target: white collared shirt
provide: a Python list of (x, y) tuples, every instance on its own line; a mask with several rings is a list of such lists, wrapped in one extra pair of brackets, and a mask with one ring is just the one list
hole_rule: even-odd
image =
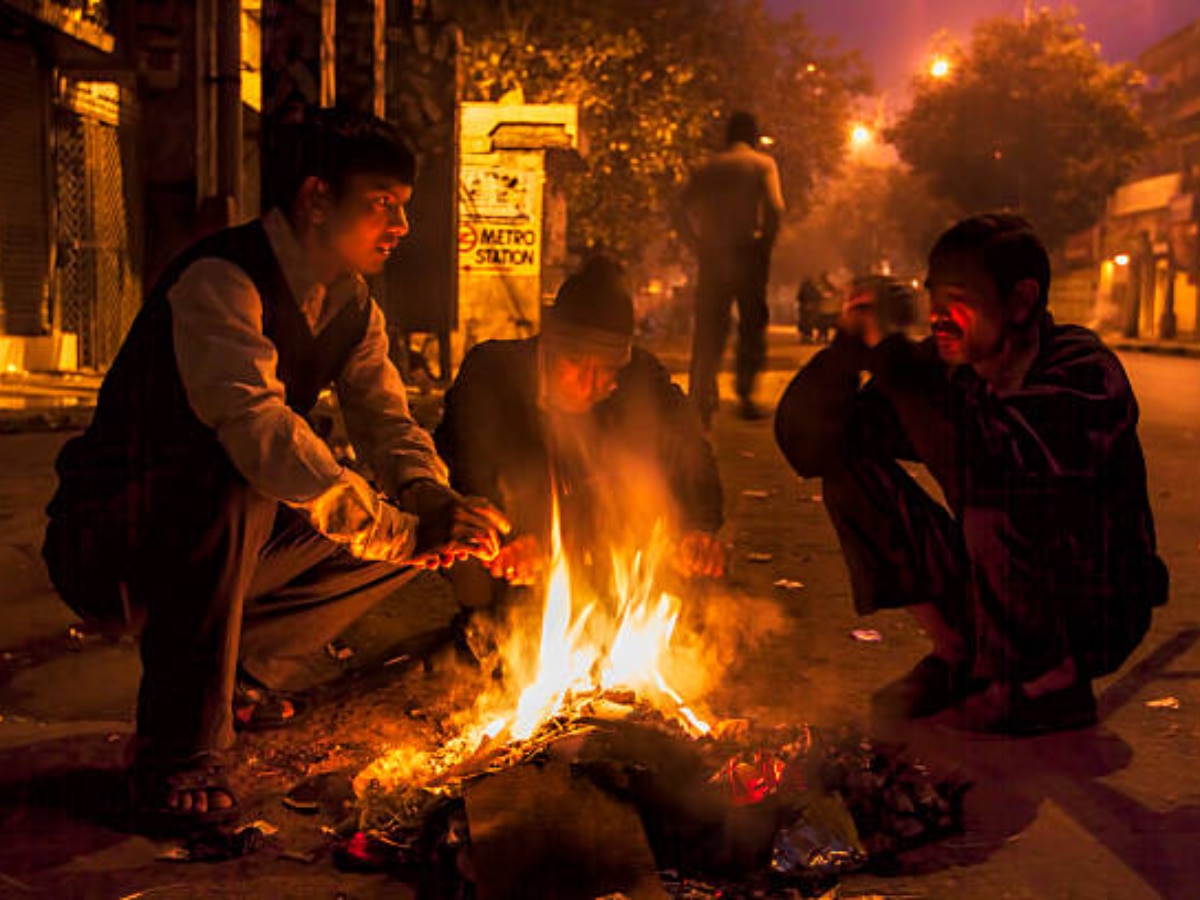
[[(252, 487), (267, 497), (290, 503), (305, 502), (339, 485), (344, 470), (305, 418), (287, 406), (284, 386), (277, 376), (277, 353), (274, 343), (263, 334), (262, 303), (253, 281), (243, 269), (223, 259), (205, 258), (190, 264), (167, 294), (172, 310), (174, 348), (178, 369), (192, 410), (201, 422), (212, 428), (237, 469)], [(416, 478), (430, 478), (446, 484), (446, 472), (428, 433), (412, 420), (402, 379), (389, 358), (385, 317), (360, 276), (351, 273), (326, 286), (317, 280), (286, 217), (277, 209), (262, 216), (264, 230), (294, 298), (315, 336), (321, 333), (348, 301), (371, 307), (365, 336), (350, 356), (334, 384), (351, 439), (361, 456), (370, 461), (384, 491), (395, 496), (402, 485)]]

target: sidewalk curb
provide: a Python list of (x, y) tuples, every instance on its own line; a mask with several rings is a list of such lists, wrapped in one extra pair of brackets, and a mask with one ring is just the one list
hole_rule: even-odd
[(0, 436), (18, 434), (64, 431), (81, 431), (87, 428), (95, 410), (94, 406), (76, 406), (68, 409), (60, 408), (28, 408), (13, 410), (0, 410)]
[(1193, 358), (1200, 359), (1200, 345), (1148, 343), (1115, 341), (1108, 344), (1111, 349), (1118, 352), (1137, 353), (1184, 358)]

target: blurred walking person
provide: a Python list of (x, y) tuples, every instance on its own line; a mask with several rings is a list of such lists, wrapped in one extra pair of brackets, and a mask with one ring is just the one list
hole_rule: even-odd
[(765, 363), (768, 314), (766, 295), (771, 254), (784, 208), (778, 168), (771, 157), (756, 149), (760, 135), (753, 115), (735, 111), (728, 121), (725, 150), (710, 157), (693, 172), (682, 194), (676, 225), (683, 239), (695, 252), (699, 263), (689, 392), (707, 429), (719, 405), (717, 379), (734, 301), (738, 309), (738, 340), (736, 362), (736, 387), (739, 416), (757, 420), (765, 415), (753, 401), (756, 380)]

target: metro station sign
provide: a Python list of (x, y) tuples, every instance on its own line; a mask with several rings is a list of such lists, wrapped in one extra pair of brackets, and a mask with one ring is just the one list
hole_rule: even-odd
[(461, 175), (458, 243), (459, 269), (465, 273), (491, 273), (508, 275), (539, 276), (541, 268), (542, 239), (536, 191), (541, 189), (536, 173), (493, 165), (472, 165), (464, 162)]

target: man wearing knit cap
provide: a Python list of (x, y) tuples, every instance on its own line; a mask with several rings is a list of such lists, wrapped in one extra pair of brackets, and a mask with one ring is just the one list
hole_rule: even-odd
[(449, 467), (453, 486), (494, 501), (514, 523), (511, 538), (487, 569), (481, 564), (455, 575), (460, 600), (467, 607), (489, 606), (510, 582), (531, 582), (547, 560), (555, 501), (559, 509), (564, 550), (575, 565), (608, 559), (607, 548), (645, 546), (652, 525), (661, 520), (676, 538), (676, 564), (682, 575), (715, 577), (724, 573), (723, 549), (714, 535), (722, 523), (722, 494), (716, 462), (693, 409), (657, 358), (632, 344), (634, 309), (619, 263), (596, 256), (561, 286), (554, 305), (544, 310), (541, 335), (529, 339), (485, 342), (470, 350), (446, 399), (443, 419), (434, 436), (438, 450)]
[(771, 254), (784, 208), (778, 170), (774, 159), (758, 150), (759, 134), (754, 117), (745, 111), (731, 114), (727, 127), (727, 148), (711, 157), (693, 172), (683, 192), (675, 226), (698, 260), (690, 393), (707, 428), (718, 406), (717, 377), (731, 321), (731, 306), (736, 302), (738, 313), (738, 339), (736, 357), (736, 387), (739, 416), (757, 420), (765, 415), (753, 402), (754, 385), (765, 362), (768, 313), (766, 294)]

